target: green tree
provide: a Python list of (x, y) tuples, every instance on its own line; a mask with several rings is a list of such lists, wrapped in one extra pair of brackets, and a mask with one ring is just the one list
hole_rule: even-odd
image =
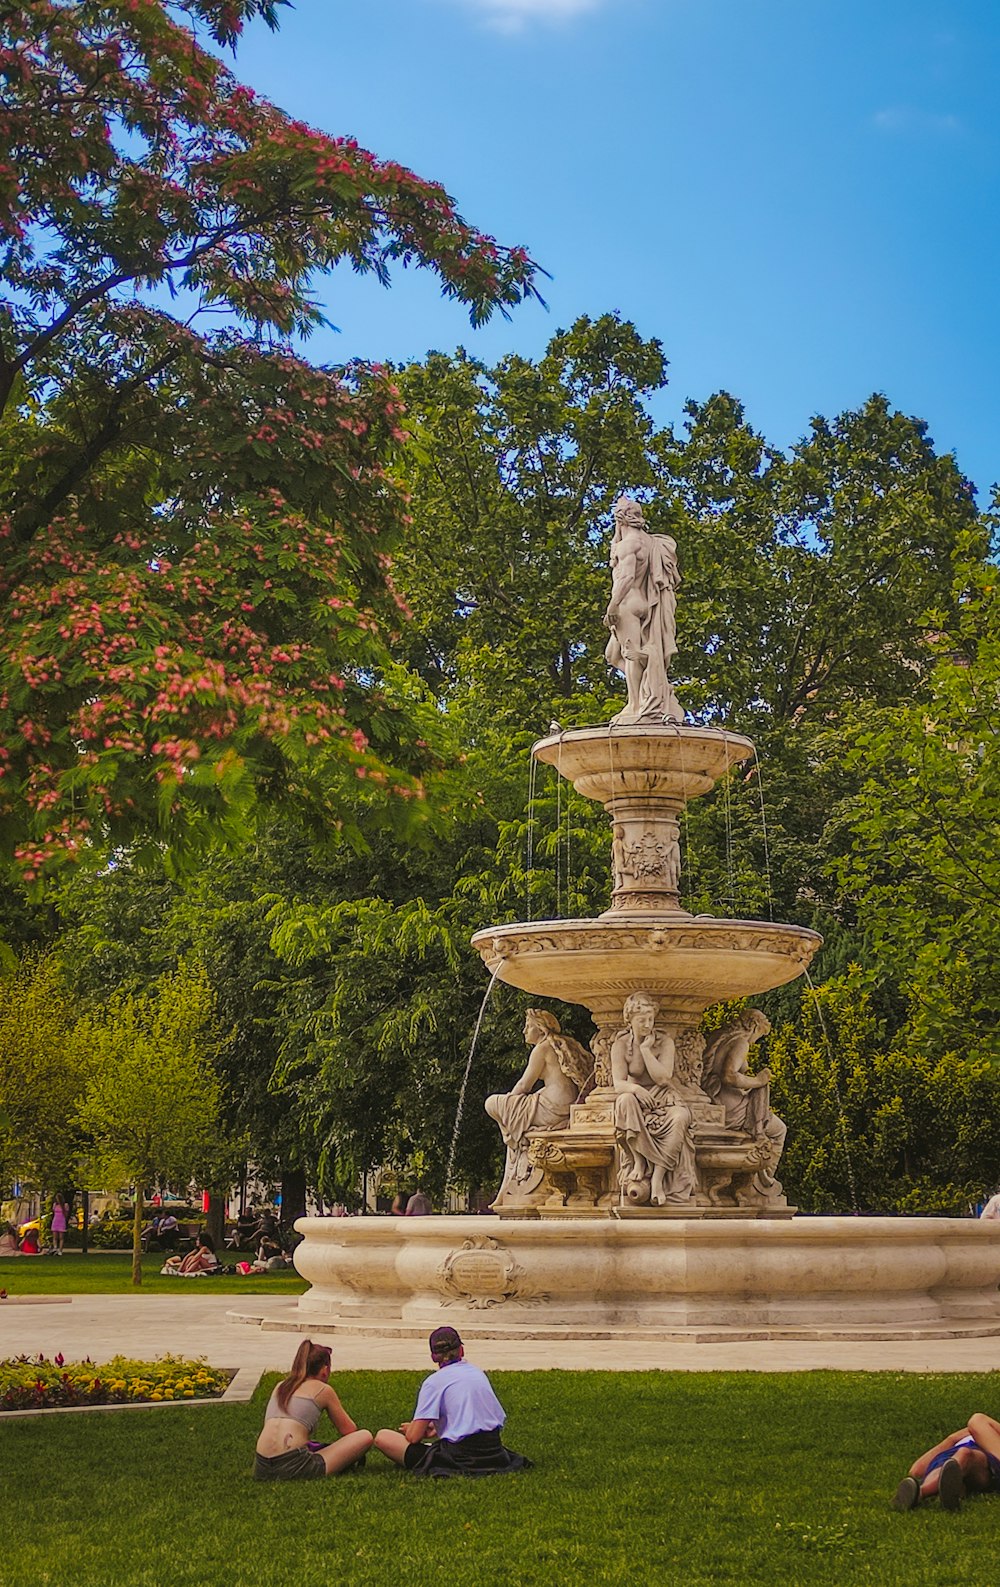
[(910, 699), (872, 714), (856, 728), (851, 745), (851, 765), (861, 777), (858, 794), (842, 811), (830, 869), (866, 924), (881, 960), (898, 976), (909, 1002), (908, 1021), (914, 1044), (932, 1054), (959, 1051), (1000, 1062), (1000, 993), (996, 971), (1000, 948), (1000, 831), (1000, 593), (995, 565), (970, 563), (957, 579), (958, 615), (928, 638), (931, 668)]
[(219, 1136), (220, 1087), (210, 1055), (219, 1038), (211, 993), (203, 974), (182, 969), (164, 978), (146, 994), (119, 994), (101, 1008), (84, 1016), (77, 1025), (76, 1042), (90, 1054), (91, 1068), (77, 1117), (92, 1141), (92, 1162), (97, 1172), (110, 1183), (134, 1183), (132, 1278), (134, 1285), (142, 1284), (141, 1234), (144, 1194), (160, 1180), (185, 1186), (193, 1176), (211, 1183), (228, 1151)]
[(607, 601), (606, 534), (611, 505), (624, 485), (653, 485), (653, 425), (645, 399), (665, 385), (666, 361), (659, 341), (641, 339), (633, 326), (609, 314), (556, 333), (538, 363), (512, 354), (490, 369), (460, 349), (453, 357), (437, 353), (398, 372), (412, 438), (401, 464), (416, 528), (397, 553), (397, 578), (414, 615), (400, 637), (408, 657), (440, 694), (481, 689), (481, 701), (510, 725), (544, 721), (578, 707), (577, 696), (608, 698), (602, 617)]
[(787, 1146), (780, 1173), (790, 1199), (812, 1213), (874, 1212), (958, 1215), (998, 1178), (1000, 1158), (996, 1142), (996, 1120), (1000, 1106), (1000, 1071), (985, 1060), (954, 1051), (932, 1055), (906, 1039), (906, 1033), (891, 1036), (875, 1013), (871, 976), (852, 967), (846, 975), (832, 979), (805, 999), (796, 1022), (781, 1026), (767, 1044), (766, 1060), (773, 1073), (772, 1105), (788, 1126)]
[(403, 437), (399, 393), (380, 369), (316, 370), (293, 353), (291, 341), (322, 321), (316, 281), (341, 260), (385, 283), (394, 262), (426, 265), (478, 321), (533, 292), (533, 269), (522, 249), (504, 250), (465, 224), (442, 189), (342, 138), (317, 133), (242, 87), (201, 41), (232, 46), (250, 17), (277, 24), (279, 0), (90, 0), (73, 5), (31, 2), (5, 6), (0, 24), (0, 230), (5, 297), (0, 309), (0, 844), (30, 882), (90, 844), (120, 845), (138, 836), (182, 862), (213, 841), (246, 833), (257, 807), (298, 800), (320, 827), (336, 822), (356, 833), (358, 808), (401, 825), (412, 815), (433, 760), (408, 729), (382, 640), (399, 619), (387, 556), (405, 521), (404, 503), (387, 472)]
[[(685, 432), (663, 443), (666, 478), (682, 491), (689, 522), (680, 545), (684, 583), (679, 604), (678, 688), (683, 701), (698, 718), (720, 721), (755, 738), (762, 770), (770, 843), (765, 855), (756, 766), (734, 785), (742, 800), (698, 802), (688, 819), (699, 865), (693, 903), (704, 908), (735, 893), (735, 912), (760, 911), (769, 903), (760, 884), (769, 862), (774, 913), (794, 919), (858, 926), (849, 905), (826, 873), (832, 813), (858, 789), (858, 768), (845, 765), (847, 730), (876, 709), (908, 700), (932, 664), (927, 635), (958, 612), (956, 578), (964, 563), (990, 553), (991, 525), (976, 509), (972, 487), (949, 454), (938, 456), (924, 422), (899, 413), (880, 394), (834, 419), (813, 418), (809, 433), (784, 456), (749, 427), (740, 404), (723, 392), (700, 404), (688, 404)], [(733, 883), (727, 826), (747, 859)]]
[(15, 1177), (27, 1181), (40, 1191), (65, 1190), (77, 1183), (82, 1141), (76, 1110), (87, 1079), (87, 1053), (74, 1039), (77, 1005), (54, 954), (27, 956), (0, 978), (0, 1187), (7, 1191)]

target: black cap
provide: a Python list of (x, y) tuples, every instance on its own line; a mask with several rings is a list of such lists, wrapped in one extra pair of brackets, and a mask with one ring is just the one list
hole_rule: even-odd
[(433, 1357), (449, 1354), (462, 1348), (462, 1340), (457, 1331), (451, 1326), (442, 1326), (437, 1328), (431, 1333), (429, 1341), (430, 1352)]

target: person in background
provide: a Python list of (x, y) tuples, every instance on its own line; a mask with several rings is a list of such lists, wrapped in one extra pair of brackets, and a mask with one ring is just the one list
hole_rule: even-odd
[(160, 1219), (160, 1214), (156, 1213), (149, 1224), (144, 1227), (140, 1232), (140, 1241), (143, 1251), (147, 1250), (150, 1242), (157, 1239)]
[[(191, 1273), (212, 1273), (220, 1265), (216, 1253), (216, 1244), (208, 1231), (204, 1227), (198, 1238), (198, 1242), (193, 1251), (189, 1251), (178, 1266), (178, 1273), (185, 1278)], [(169, 1257), (170, 1262), (176, 1262), (177, 1257)]]
[(39, 1233), (37, 1227), (33, 1226), (26, 1230), (20, 1241), (19, 1250), (21, 1255), (39, 1255)]
[(176, 1255), (169, 1257), (161, 1272), (175, 1273), (180, 1276), (189, 1276), (214, 1271), (218, 1266), (218, 1259), (216, 1255), (214, 1241), (206, 1230), (199, 1231), (196, 1246), (182, 1258)]
[(51, 1220), (51, 1232), (54, 1254), (61, 1256), (64, 1252), (64, 1245), (68, 1224), (66, 1205), (61, 1195), (54, 1196)]
[(892, 1501), (893, 1509), (907, 1511), (930, 1498), (937, 1496), (943, 1510), (957, 1511), (965, 1497), (981, 1493), (1000, 1492), (1000, 1422), (982, 1413), (975, 1413), (964, 1427), (951, 1434), (918, 1458), (898, 1486)]
[(250, 1235), (251, 1249), (256, 1250), (256, 1262), (265, 1263), (276, 1257), (283, 1257), (284, 1251), (280, 1229), (274, 1214), (268, 1207), (261, 1212), (257, 1226)]
[(18, 1240), (17, 1231), (12, 1223), (6, 1222), (0, 1228), (0, 1257), (13, 1256), (20, 1254)]
[[(295, 1355), (290, 1374), (275, 1388), (266, 1407), (264, 1425), (257, 1442), (253, 1476), (256, 1481), (313, 1480), (361, 1466), (374, 1438), (369, 1431), (357, 1428), (329, 1383), (332, 1351), (307, 1339), (301, 1343)], [(326, 1445), (310, 1442), (320, 1416), (324, 1410), (340, 1436), (336, 1443)]]
[(405, 1209), (405, 1216), (420, 1216), (432, 1214), (433, 1208), (430, 1200), (419, 1184), (414, 1194), (410, 1196)]
[(247, 1211), (243, 1211), (238, 1216), (236, 1222), (237, 1244), (239, 1249), (248, 1250), (252, 1248), (252, 1236), (257, 1224), (257, 1219), (253, 1214)]
[(176, 1217), (168, 1212), (159, 1216), (155, 1238), (163, 1250), (176, 1250), (179, 1238), (179, 1226)]
[(980, 1217), (985, 1220), (1000, 1220), (1000, 1190), (987, 1201), (980, 1214)]
[(421, 1384), (413, 1419), (400, 1425), (398, 1433), (384, 1428), (375, 1435), (375, 1445), (386, 1457), (415, 1475), (428, 1477), (485, 1476), (527, 1469), (533, 1463), (503, 1446), (500, 1433), (507, 1417), (484, 1372), (464, 1360), (464, 1346), (456, 1330), (448, 1325), (433, 1330), (428, 1344), (437, 1369)]
[(406, 1212), (408, 1198), (404, 1191), (396, 1194), (392, 1203), (391, 1212), (391, 1216), (403, 1216)]

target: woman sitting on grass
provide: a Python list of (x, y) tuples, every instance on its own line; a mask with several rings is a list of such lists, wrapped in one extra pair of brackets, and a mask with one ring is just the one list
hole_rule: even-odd
[[(257, 1443), (253, 1475), (258, 1481), (312, 1479), (340, 1473), (361, 1464), (374, 1439), (370, 1431), (358, 1429), (330, 1385), (331, 1349), (306, 1340), (297, 1348), (290, 1374), (274, 1389), (266, 1408), (264, 1425)], [(309, 1442), (324, 1409), (340, 1436), (336, 1443), (323, 1445)]]
[(1000, 1422), (979, 1412), (970, 1418), (967, 1426), (953, 1433), (918, 1458), (911, 1467), (909, 1475), (900, 1482), (892, 1502), (895, 1509), (903, 1511), (910, 1510), (923, 1500), (937, 1496), (943, 1509), (955, 1511), (964, 1498), (975, 1494), (1000, 1491)]
[(195, 1276), (213, 1271), (219, 1266), (212, 1237), (204, 1230), (199, 1233), (195, 1248), (182, 1258), (175, 1256), (168, 1258), (160, 1272), (172, 1276)]

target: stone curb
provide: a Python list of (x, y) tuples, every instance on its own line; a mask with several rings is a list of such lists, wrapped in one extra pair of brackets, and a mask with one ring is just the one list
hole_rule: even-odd
[(236, 1370), (227, 1388), (221, 1396), (163, 1401), (138, 1401), (90, 1406), (66, 1406), (4, 1411), (0, 1413), (0, 1423), (9, 1419), (56, 1416), (70, 1414), (98, 1414), (104, 1412), (159, 1410), (176, 1408), (241, 1403), (250, 1402), (265, 1369), (243, 1367)]
[(73, 1299), (73, 1295), (57, 1295), (40, 1294), (36, 1295), (9, 1295), (0, 1301), (0, 1314), (7, 1306), (24, 1305), (70, 1304)]
[[(535, 1324), (483, 1323), (465, 1317), (461, 1329), (464, 1338), (505, 1342), (517, 1340), (550, 1342), (627, 1341), (655, 1344), (735, 1344), (765, 1342), (834, 1343), (927, 1342), (938, 1340), (974, 1340), (1000, 1337), (1000, 1323), (945, 1321), (923, 1325), (812, 1325), (734, 1326), (729, 1328), (699, 1325), (652, 1328), (636, 1326), (573, 1328)], [(261, 1332), (326, 1333), (332, 1336), (389, 1339), (425, 1339), (430, 1324), (406, 1324), (398, 1320), (374, 1318), (364, 1322), (334, 1317), (282, 1315), (260, 1311), (244, 1312), (227, 1311), (226, 1323), (260, 1328)]]

